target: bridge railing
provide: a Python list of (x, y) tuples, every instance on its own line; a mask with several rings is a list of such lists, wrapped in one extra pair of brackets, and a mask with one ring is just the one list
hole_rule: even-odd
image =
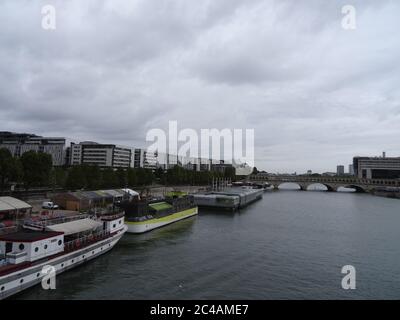
[(373, 185), (386, 186), (400, 186), (400, 179), (362, 179), (354, 177), (345, 178), (343, 177), (338, 177), (314, 176), (310, 177), (302, 176), (285, 176), (251, 175), (250, 178), (251, 181), (260, 181), (277, 182), (281, 183), (286, 182), (296, 182), (319, 183), (349, 184)]

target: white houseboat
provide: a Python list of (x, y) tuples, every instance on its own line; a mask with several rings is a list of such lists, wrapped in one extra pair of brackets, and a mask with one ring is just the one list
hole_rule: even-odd
[(40, 283), (45, 275), (42, 271), (44, 266), (53, 266), (57, 274), (61, 273), (97, 257), (113, 248), (127, 230), (124, 221), (124, 214), (114, 212), (99, 216), (79, 215), (71, 217), (48, 219), (41, 221), (26, 221), (24, 226), (12, 232), (0, 235), (0, 300), (20, 292), (25, 289)]

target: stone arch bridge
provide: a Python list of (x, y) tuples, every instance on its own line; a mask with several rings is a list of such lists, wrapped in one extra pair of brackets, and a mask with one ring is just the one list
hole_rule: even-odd
[(360, 179), (356, 177), (341, 177), (319, 176), (306, 176), (284, 175), (268, 175), (259, 174), (255, 175), (250, 175), (250, 181), (255, 182), (262, 183), (266, 182), (270, 184), (277, 190), (282, 183), (294, 183), (299, 185), (301, 190), (307, 190), (310, 185), (319, 184), (325, 185), (328, 191), (337, 191), (341, 187), (356, 189), (356, 192), (363, 192), (372, 193), (376, 188), (387, 187), (400, 187), (400, 179), (393, 180), (387, 179)]

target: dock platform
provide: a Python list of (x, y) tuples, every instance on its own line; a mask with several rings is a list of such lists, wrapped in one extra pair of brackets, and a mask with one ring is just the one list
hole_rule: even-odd
[(194, 194), (194, 201), (197, 206), (201, 207), (218, 208), (223, 209), (236, 210), (245, 207), (253, 202), (261, 199), (263, 195), (263, 190), (246, 187), (233, 187), (225, 190), (216, 192), (216, 191), (201, 193)]

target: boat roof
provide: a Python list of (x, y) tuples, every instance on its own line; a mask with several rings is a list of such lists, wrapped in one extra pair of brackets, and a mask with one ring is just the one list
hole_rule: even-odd
[(69, 235), (87, 231), (95, 229), (101, 226), (102, 226), (102, 222), (96, 221), (92, 219), (87, 218), (85, 219), (81, 219), (68, 222), (64, 223), (47, 226), (46, 229), (47, 230), (53, 231), (60, 232), (64, 233), (64, 235)]
[(7, 196), (2, 196), (4, 197), (0, 197), (0, 211), (6, 211), (24, 209), (28, 209), (33, 208), (29, 204), (25, 202), (15, 198)]
[(44, 231), (39, 231), (23, 230), (21, 231), (20, 231), (0, 236), (0, 241), (11, 242), (33, 242), (58, 236), (63, 234), (62, 232)]

